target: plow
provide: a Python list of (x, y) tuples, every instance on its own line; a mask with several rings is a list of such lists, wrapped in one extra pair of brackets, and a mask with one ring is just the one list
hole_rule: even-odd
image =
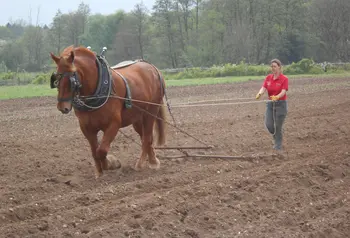
[[(216, 145), (210, 145), (197, 138), (197, 137), (183, 130), (178, 126), (176, 122), (173, 114), (171, 108), (201, 107), (211, 106), (232, 105), (252, 104), (266, 102), (267, 100), (254, 101), (250, 98), (221, 99), (211, 100), (206, 100), (196, 101), (184, 103), (175, 104), (170, 106), (166, 97), (168, 110), (172, 118), (173, 122), (165, 121), (168, 125), (174, 128), (179, 132), (195, 140), (203, 145), (200, 146), (193, 145), (185, 146), (184, 145), (178, 146), (174, 145), (164, 146), (155, 146), (154, 149), (167, 152), (172, 151), (177, 151), (181, 153), (177, 155), (159, 155), (158, 157), (162, 159), (184, 159), (195, 158), (200, 159), (202, 158), (219, 159), (238, 160), (251, 161), (257, 156), (253, 155), (231, 155), (220, 153), (212, 153), (214, 149), (219, 147)], [(124, 133), (125, 132), (120, 131), (124, 136), (131, 140), (135, 143), (141, 146), (141, 144), (137, 142), (129, 136)], [(132, 105), (147, 113), (149, 113), (135, 105)], [(138, 101), (141, 103), (148, 103), (144, 102)], [(158, 106), (166, 106), (161, 104)], [(124, 99), (119, 97), (117, 98)], [(155, 115), (151, 115), (155, 117)]]

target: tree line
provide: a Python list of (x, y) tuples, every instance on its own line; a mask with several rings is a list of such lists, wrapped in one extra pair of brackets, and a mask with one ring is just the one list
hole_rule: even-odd
[(143, 58), (162, 68), (207, 67), (244, 61), (251, 64), (268, 64), (272, 58), (279, 58), (285, 65), (306, 58), (311, 58), (317, 62), (349, 62), (350, 54), (350, 1), (346, 0), (162, 0), (156, 0), (152, 9), (148, 9), (141, 3), (137, 4), (131, 12), (117, 10), (111, 15), (91, 14), (90, 6), (82, 2), (75, 11), (64, 13), (58, 10), (50, 25), (29, 24), (19, 20), (0, 27), (0, 71), (9, 70), (44, 71), (52, 65), (49, 55), (50, 50), (57, 54), (67, 46), (76, 45), (91, 46), (94, 51), (99, 52), (103, 46), (107, 47), (107, 59), (112, 64), (125, 60)]

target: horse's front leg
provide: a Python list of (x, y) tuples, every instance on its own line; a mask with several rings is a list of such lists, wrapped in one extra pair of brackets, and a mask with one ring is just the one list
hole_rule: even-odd
[(121, 164), (120, 163), (117, 159), (113, 157), (107, 158), (107, 155), (110, 149), (110, 145), (116, 136), (118, 131), (120, 127), (120, 123), (115, 122), (109, 126), (104, 132), (100, 146), (97, 148), (96, 155), (100, 162), (103, 170), (110, 170), (120, 168)]
[(100, 161), (97, 156), (98, 140), (96, 131), (89, 130), (88, 128), (82, 127), (81, 128), (81, 129), (84, 135), (88, 141), (90, 145), (91, 151), (95, 164), (95, 177), (97, 178), (101, 176), (102, 172), (102, 167)]

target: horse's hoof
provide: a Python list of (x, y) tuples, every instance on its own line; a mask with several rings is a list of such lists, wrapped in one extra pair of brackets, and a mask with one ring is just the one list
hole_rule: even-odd
[(138, 171), (139, 171), (145, 168), (146, 166), (147, 161), (146, 161), (142, 159), (138, 159), (135, 165), (135, 170)]
[(104, 173), (99, 172), (95, 172), (95, 178), (96, 180), (100, 178), (103, 174)]
[(115, 156), (111, 155), (107, 155), (107, 160), (109, 161), (109, 165), (108, 169), (111, 170), (117, 169), (121, 168), (121, 164), (120, 162)]
[(103, 170), (101, 165), (100, 164), (96, 164), (94, 171), (95, 176), (95, 180), (96, 179), (100, 178), (103, 174)]
[(160, 162), (156, 157), (155, 159), (155, 163), (149, 163), (148, 167), (151, 169), (158, 170), (160, 167)]

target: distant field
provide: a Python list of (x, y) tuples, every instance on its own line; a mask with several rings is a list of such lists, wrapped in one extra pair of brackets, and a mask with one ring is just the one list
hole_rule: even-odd
[[(16, 86), (0, 86), (0, 99), (9, 99), (30, 97), (45, 96), (53, 96), (57, 94), (57, 89), (52, 89), (47, 85), (30, 85)], [(177, 80), (166, 80), (167, 87), (176, 86), (186, 86), (195, 85), (212, 84), (229, 83), (242, 82), (252, 80), (263, 80), (265, 76), (244, 76), (240, 77), (231, 77), (209, 78), (183, 79)], [(295, 75), (289, 76), (290, 79), (297, 78), (315, 78), (338, 77), (349, 77), (350, 73), (345, 73), (343, 74), (335, 74), (313, 75)]]
[(58, 90), (55, 90), (51, 89), (49, 85), (34, 85), (28, 84), (30, 85), (16, 86), (4, 86), (0, 87), (0, 99), (4, 99), (23, 98), (28, 97), (47, 96), (52, 96), (56, 94)]

